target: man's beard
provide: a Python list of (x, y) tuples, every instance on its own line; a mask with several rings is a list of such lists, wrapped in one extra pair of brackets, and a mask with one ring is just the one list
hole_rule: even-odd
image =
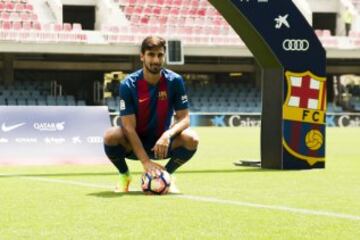
[(158, 65), (150, 64), (150, 66), (149, 66), (145, 64), (146, 69), (151, 73), (155, 75), (160, 73), (162, 67), (160, 66), (162, 65)]

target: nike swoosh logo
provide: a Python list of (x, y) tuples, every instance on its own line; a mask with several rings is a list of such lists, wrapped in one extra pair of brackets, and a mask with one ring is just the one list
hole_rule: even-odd
[(141, 103), (146, 101), (150, 98), (142, 98), (144, 99), (139, 99), (139, 103)]
[(21, 123), (9, 126), (5, 126), (7, 125), (4, 123), (2, 123), (1, 128), (3, 132), (9, 132), (16, 129), (17, 128), (21, 127), (21, 126), (25, 125), (25, 123)]

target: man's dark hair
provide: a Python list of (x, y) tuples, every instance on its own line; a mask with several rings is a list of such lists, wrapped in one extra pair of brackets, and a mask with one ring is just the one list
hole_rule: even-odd
[(143, 41), (141, 47), (141, 53), (144, 54), (146, 50), (152, 50), (156, 48), (164, 48), (164, 52), (166, 49), (166, 41), (162, 37), (156, 36), (147, 36)]

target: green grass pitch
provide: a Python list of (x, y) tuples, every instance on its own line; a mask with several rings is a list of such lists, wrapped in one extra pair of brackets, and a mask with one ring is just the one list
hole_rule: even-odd
[(295, 171), (265, 170), (257, 168), (233, 166), (233, 162), (239, 160), (259, 159), (259, 128), (196, 128), (201, 140), (198, 153), (189, 163), (177, 172), (177, 185), (183, 191), (182, 195), (147, 196), (139, 192), (141, 167), (137, 162), (129, 162), (133, 178), (131, 188), (136, 190), (128, 194), (114, 194), (112, 190), (117, 179), (115, 168), (111, 165), (85, 166), (64, 165), (64, 166), (0, 167), (0, 240), (35, 239), (84, 239), (88, 240), (111, 239), (272, 239), (280, 240), (299, 239), (319, 240), (338, 239), (358, 239), (360, 235), (360, 143), (359, 138), (360, 128), (327, 128), (327, 152), (326, 169)]

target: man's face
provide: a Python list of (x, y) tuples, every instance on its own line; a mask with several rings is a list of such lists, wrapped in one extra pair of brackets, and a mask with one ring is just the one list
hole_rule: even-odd
[(164, 48), (160, 47), (161, 48), (157, 48), (150, 50), (146, 50), (144, 54), (141, 54), (141, 60), (143, 63), (143, 65), (147, 70), (148, 71), (153, 74), (159, 74), (160, 71), (164, 63), (165, 59), (165, 53)]

